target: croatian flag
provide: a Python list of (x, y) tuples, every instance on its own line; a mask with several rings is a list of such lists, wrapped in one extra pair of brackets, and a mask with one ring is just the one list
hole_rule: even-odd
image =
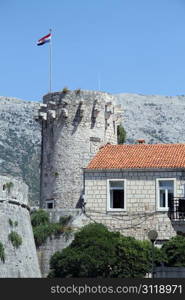
[(38, 40), (37, 45), (39, 46), (44, 44), (48, 42), (50, 42), (51, 38), (51, 33), (47, 35)]

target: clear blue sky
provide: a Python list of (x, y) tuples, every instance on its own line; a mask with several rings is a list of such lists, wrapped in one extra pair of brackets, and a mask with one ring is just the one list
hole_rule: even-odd
[(1, 33), (0, 56), (0, 95), (16, 97), (27, 100), (41, 100), (43, 95), (47, 93), (49, 87), (48, 71), (49, 43), (38, 47), (36, 43), (38, 39), (49, 33), (49, 27), (53, 30), (52, 44), (53, 48), (53, 78), (52, 91), (62, 90), (65, 85), (71, 89), (79, 88), (83, 89), (96, 90), (100, 87), (102, 91), (113, 93), (138, 93), (147, 94), (178, 95), (185, 94), (185, 0), (32, 0), (28, 1), (22, 0), (0, 0), (0, 23)]

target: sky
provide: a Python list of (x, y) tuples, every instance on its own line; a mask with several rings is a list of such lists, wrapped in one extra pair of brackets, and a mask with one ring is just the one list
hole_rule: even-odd
[(114, 94), (123, 93), (155, 94), (172, 96), (185, 94), (185, 0), (33, 0), (29, 1), (21, 0), (0, 0), (0, 26), (1, 30), (0, 53), (0, 95), (32, 101), (41, 101), (44, 94), (49, 93), (49, 43), (42, 46), (37, 46), (37, 40), (49, 33), (49, 29), (52, 28), (52, 92), (59, 91), (66, 87), (73, 89), (99, 90)]

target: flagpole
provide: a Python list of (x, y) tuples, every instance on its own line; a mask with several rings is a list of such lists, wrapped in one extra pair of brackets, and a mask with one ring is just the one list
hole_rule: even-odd
[[(51, 37), (49, 45), (49, 91), (51, 94), (52, 82), (52, 34)], [(49, 30), (51, 35), (52, 32), (52, 29)]]

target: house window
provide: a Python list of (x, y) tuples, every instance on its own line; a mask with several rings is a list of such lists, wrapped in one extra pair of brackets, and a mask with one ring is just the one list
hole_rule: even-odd
[(157, 206), (158, 210), (168, 211), (169, 209), (173, 209), (173, 200), (175, 196), (175, 179), (157, 179)]
[(110, 210), (125, 210), (125, 180), (108, 180), (108, 202), (107, 209)]

